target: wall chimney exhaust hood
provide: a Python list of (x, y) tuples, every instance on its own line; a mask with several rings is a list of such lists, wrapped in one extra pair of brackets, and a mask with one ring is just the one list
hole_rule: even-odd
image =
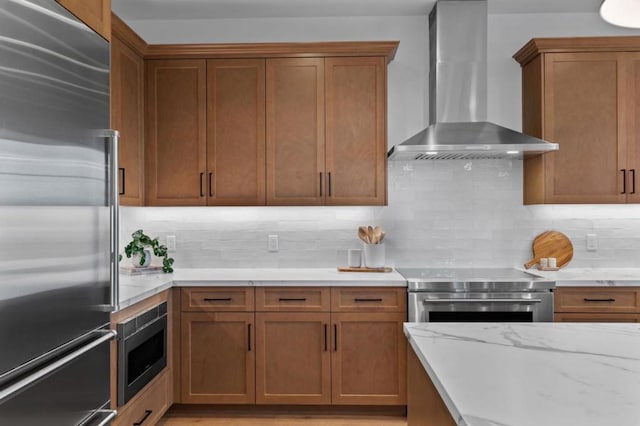
[(429, 15), (429, 44), (430, 52), (429, 75), (429, 117), (431, 125), (402, 143), (391, 148), (388, 154), (388, 160), (471, 159), (521, 158), (557, 150), (560, 146), (486, 121), (487, 109), (487, 0), (438, 0)]

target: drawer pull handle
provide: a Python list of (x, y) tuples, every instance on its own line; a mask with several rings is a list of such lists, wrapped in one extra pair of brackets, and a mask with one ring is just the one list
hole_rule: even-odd
[(228, 297), (229, 298), (205, 298), (202, 300), (209, 302), (215, 302), (228, 301), (232, 301), (232, 298)]
[(295, 301), (302, 302), (306, 301), (306, 298), (279, 298), (279, 301), (283, 302), (290, 301)]
[(598, 299), (600, 298), (595, 299), (589, 298), (584, 298), (584, 301), (587, 302), (614, 302), (617, 300), (613, 298), (606, 298)]
[(152, 410), (145, 410), (145, 413), (141, 420), (132, 424), (135, 426), (139, 426), (143, 424), (152, 413)]
[(357, 302), (381, 302), (384, 300), (381, 298), (355, 298), (354, 301)]

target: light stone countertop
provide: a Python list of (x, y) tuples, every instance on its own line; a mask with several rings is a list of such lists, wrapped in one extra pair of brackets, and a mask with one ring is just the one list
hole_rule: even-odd
[(640, 324), (518, 323), (406, 323), (403, 327), (411, 345), (458, 425), (471, 426), (569, 426), (640, 425)]
[(564, 268), (558, 271), (542, 271), (532, 268), (528, 272), (556, 281), (556, 287), (594, 286), (625, 287), (634, 286), (640, 286), (640, 268)]
[(158, 273), (154, 274), (133, 275), (119, 274), (119, 310), (123, 309), (158, 293), (174, 286), (182, 287), (191, 286), (337, 286), (405, 287), (408, 283), (396, 270), (388, 273), (340, 272), (335, 269), (326, 268), (296, 269), (238, 268), (228, 269), (221, 268), (217, 269), (177, 269), (171, 274)]

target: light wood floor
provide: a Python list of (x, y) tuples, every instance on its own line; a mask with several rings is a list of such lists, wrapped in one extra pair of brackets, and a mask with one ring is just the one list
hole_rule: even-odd
[(209, 417), (205, 418), (201, 417), (166, 417), (160, 420), (157, 426), (185, 426), (189, 425), (206, 426), (295, 426), (299, 425), (306, 426), (407, 426), (406, 418), (400, 417), (332, 417), (334, 416), (324, 418), (316, 416), (311, 417), (281, 416), (276, 417), (217, 417), (213, 418)]

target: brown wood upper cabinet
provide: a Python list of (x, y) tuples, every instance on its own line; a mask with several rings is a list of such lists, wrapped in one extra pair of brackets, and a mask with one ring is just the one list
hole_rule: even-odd
[(119, 131), (120, 135), (119, 144), (119, 169), (120, 173), (118, 177), (120, 205), (144, 205), (143, 188), (144, 113), (143, 109), (144, 97), (144, 59), (113, 33), (111, 40), (111, 127)]
[(60, 4), (85, 23), (100, 35), (108, 41), (111, 39), (111, 0), (55, 0)]
[(146, 146), (145, 155), (146, 187), (145, 196), (147, 205), (171, 206), (206, 205), (206, 125), (206, 60), (180, 59), (178, 60), (154, 60), (146, 61)]
[(639, 46), (640, 37), (533, 39), (514, 56), (522, 65), (523, 87), (523, 132), (560, 144), (560, 151), (524, 160), (524, 204), (559, 203), (622, 203), (639, 202), (640, 184), (636, 175), (640, 173), (640, 111), (640, 53), (627, 51), (631, 45)]
[(207, 182), (207, 205), (265, 205), (265, 59), (215, 59), (207, 61), (207, 166), (206, 170)]
[(386, 115), (386, 63), (383, 57), (341, 57), (325, 59), (326, 145), (326, 166), (327, 176), (326, 205), (383, 205), (387, 204)]
[(325, 180), (326, 175), (325, 158), (325, 103), (324, 58), (275, 58), (267, 60), (267, 102), (266, 106), (267, 124), (267, 205), (324, 205), (327, 192)]

